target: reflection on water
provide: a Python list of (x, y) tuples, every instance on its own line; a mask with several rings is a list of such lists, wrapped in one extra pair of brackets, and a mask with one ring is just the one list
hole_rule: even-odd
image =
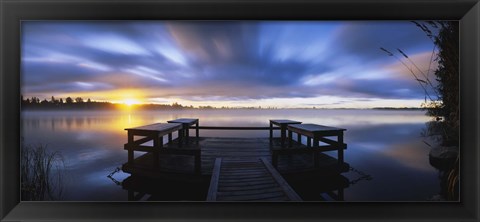
[(302, 175), (296, 174), (298, 175), (289, 175), (284, 177), (288, 183), (301, 197), (303, 201), (345, 201), (345, 191), (350, 185), (349, 179), (341, 175), (333, 176), (325, 177), (327, 176), (318, 176), (310, 174)]
[[(428, 158), (429, 147), (422, 143), (421, 132), (429, 118), (419, 111), (367, 110), (310, 110), (191, 110), (169, 111), (51, 111), (44, 112), (34, 111), (22, 112), (22, 133), (26, 144), (46, 144), (52, 151), (60, 151), (64, 157), (68, 176), (65, 183), (65, 200), (127, 200), (126, 191), (106, 177), (127, 160), (127, 152), (122, 148), (127, 139), (125, 128), (166, 121), (171, 119), (192, 117), (199, 118), (201, 126), (268, 126), (268, 119), (291, 119), (305, 122), (346, 128), (345, 141), (348, 145), (345, 155), (345, 161), (356, 168), (371, 175), (373, 180), (359, 182), (347, 188), (342, 192), (345, 200), (350, 201), (390, 200), (395, 201), (402, 200), (424, 201), (440, 191), (438, 172), (429, 165)], [(239, 137), (268, 137), (268, 131), (234, 131), (200, 130), (200, 136)], [(119, 172), (113, 176), (120, 182), (130, 175)], [(353, 172), (343, 174), (350, 181), (359, 176)]]
[[(146, 179), (139, 177), (131, 176), (123, 181), (122, 188), (127, 191), (125, 195), (129, 201), (191, 201), (204, 201), (207, 197), (207, 193), (210, 183), (210, 177), (205, 177), (187, 181), (183, 180), (151, 179)], [(289, 175), (284, 177), (290, 185), (304, 201), (344, 201), (344, 190), (349, 187), (350, 181), (345, 177), (340, 175), (331, 177), (326, 177), (311, 175)]]
[(146, 179), (139, 177), (131, 176), (123, 180), (122, 187), (126, 192), (124, 192), (124, 197), (129, 201), (205, 201), (206, 199), (210, 181), (210, 177), (205, 177), (194, 180), (178, 180), (156, 179)]

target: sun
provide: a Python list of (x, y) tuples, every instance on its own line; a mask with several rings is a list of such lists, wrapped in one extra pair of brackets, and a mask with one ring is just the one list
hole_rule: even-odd
[(131, 99), (131, 98), (129, 99), (125, 99), (123, 103), (128, 106), (131, 106), (139, 103), (139, 101), (135, 99)]

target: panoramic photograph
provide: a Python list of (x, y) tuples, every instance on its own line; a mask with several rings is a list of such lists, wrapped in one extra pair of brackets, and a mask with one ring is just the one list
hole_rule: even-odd
[(223, 201), (283, 202), (287, 201), (408, 202), (460, 201), (459, 196), (459, 21), (96, 21), (87, 21), (22, 21), (21, 26), (21, 124), (20, 171), (22, 201)]

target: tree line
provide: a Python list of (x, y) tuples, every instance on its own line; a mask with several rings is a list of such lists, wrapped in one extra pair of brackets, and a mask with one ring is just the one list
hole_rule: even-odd
[[(51, 96), (50, 100), (45, 99), (41, 100), (40, 98), (36, 97), (24, 98), (22, 94), (21, 99), (21, 108), (24, 110), (86, 110), (117, 109), (121, 106), (124, 106), (124, 104), (118, 104), (110, 102), (100, 101), (94, 101), (89, 98), (85, 99), (81, 97), (76, 97), (58, 98), (58, 99), (53, 96)], [(136, 109), (151, 110), (161, 110), (184, 109), (215, 109), (215, 107), (209, 106), (201, 106), (197, 107), (189, 106), (185, 106), (176, 102), (170, 104), (139, 104), (133, 105)]]
[(115, 104), (108, 102), (103, 102), (93, 101), (89, 98), (85, 100), (81, 97), (74, 97), (76, 98), (68, 97), (64, 99), (62, 98), (57, 99), (52, 95), (50, 100), (45, 99), (41, 100), (41, 99), (37, 97), (25, 98), (21, 95), (21, 105), (22, 109), (90, 109), (88, 108), (95, 109), (103, 109), (114, 108)]

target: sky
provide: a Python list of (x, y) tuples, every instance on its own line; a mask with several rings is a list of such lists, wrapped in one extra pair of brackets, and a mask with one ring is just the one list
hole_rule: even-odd
[[(108, 101), (118, 103), (146, 103), (171, 104), (175, 102), (189, 106), (243, 106), (289, 108), (361, 108), (384, 107), (419, 107), (425, 100), (425, 92), (408, 69), (413, 70), (416, 75), (429, 75), (431, 80), (435, 79), (432, 70), (436, 69), (437, 63), (431, 62), (434, 45), (422, 30), (409, 21), (23, 21), (22, 25), (21, 90), (24, 97), (54, 98), (79, 97), (96, 101)], [(390, 56), (379, 48), (383, 47), (397, 56)], [(397, 48), (405, 52), (409, 60), (398, 53)]]

